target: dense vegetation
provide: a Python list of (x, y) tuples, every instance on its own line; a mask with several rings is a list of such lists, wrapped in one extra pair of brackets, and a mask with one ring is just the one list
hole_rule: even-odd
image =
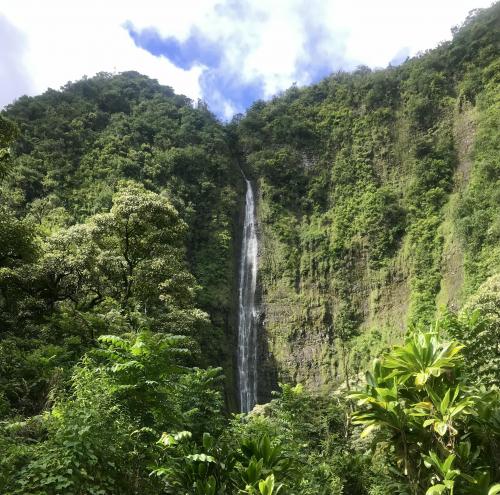
[[(246, 115), (223, 127), (207, 109), (136, 73), (100, 74), (34, 98), (22, 97), (0, 116), (0, 494), (173, 494), (422, 495), (494, 495), (500, 492), (500, 164), (499, 160), (500, 86), (499, 32), (500, 4), (470, 16), (451, 41), (398, 67), (336, 74), (309, 88), (293, 88), (269, 102), (256, 102)], [(261, 328), (260, 397), (268, 398), (277, 378), (283, 383), (268, 402), (247, 415), (231, 415), (236, 409), (233, 378), (236, 272), (243, 184), (240, 167), (255, 180), (259, 191)]]
[[(1, 357), (11, 407), (20, 412), (39, 412), (45, 400), (43, 393), (57, 377), (58, 369), (69, 370), (100, 335), (148, 328), (153, 331), (189, 332), (204, 351), (198, 364), (216, 363), (230, 369), (232, 360), (233, 227), (237, 216), (239, 176), (223, 129), (203, 105), (194, 110), (189, 100), (139, 74), (128, 73), (113, 77), (105, 73), (67, 86), (60, 92), (50, 90), (40, 97), (19, 99), (7, 112), (9, 120), (15, 121), (20, 136), (12, 147), (13, 159), (8, 176), (4, 179), (2, 193), (7, 244), (1, 261), (2, 297), (0, 320), (4, 352)], [(196, 307), (208, 313), (209, 317), (193, 312)], [(36, 406), (30, 396), (37, 395)]]

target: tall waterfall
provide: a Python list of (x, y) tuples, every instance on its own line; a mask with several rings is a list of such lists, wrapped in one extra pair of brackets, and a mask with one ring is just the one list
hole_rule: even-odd
[(246, 185), (246, 192), (245, 213), (240, 264), (239, 283), (239, 311), (238, 334), (238, 352), (237, 359), (240, 406), (242, 412), (249, 412), (256, 403), (257, 397), (257, 339), (256, 316), (255, 298), (257, 275), (257, 266), (258, 244), (255, 221), (255, 203), (251, 183), (245, 177)]

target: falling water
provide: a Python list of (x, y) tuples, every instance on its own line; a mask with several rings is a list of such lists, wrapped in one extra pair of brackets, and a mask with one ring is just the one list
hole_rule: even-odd
[(246, 193), (245, 214), (240, 265), (239, 296), (238, 352), (238, 373), (240, 404), (242, 413), (250, 411), (256, 403), (257, 395), (257, 344), (255, 294), (256, 290), (258, 245), (255, 222), (255, 207), (253, 191), (250, 182), (245, 177), (246, 185)]

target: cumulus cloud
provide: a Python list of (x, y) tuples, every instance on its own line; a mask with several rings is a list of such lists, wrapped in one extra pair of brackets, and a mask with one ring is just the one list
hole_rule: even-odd
[[(339, 69), (349, 70), (361, 64), (377, 67), (401, 63), (408, 56), (429, 48), (450, 37), (450, 28), (462, 21), (470, 9), (488, 6), (492, 0), (422, 0), (416, 3), (405, 0), (386, 0), (378, 2), (371, 0), (234, 0), (123, 0), (119, 2), (53, 0), (49, 2), (34, 0), (0, 0), (0, 11), (5, 17), (4, 24), (0, 23), (0, 41), (8, 40), (0, 53), (0, 71), (6, 66), (16, 84), (0, 88), (0, 102), (6, 102), (26, 92), (33, 94), (100, 71), (117, 72), (134, 69), (159, 80), (193, 99), (203, 98), (221, 118), (230, 118), (234, 113), (244, 111), (255, 99), (268, 98), (295, 83), (299, 86), (313, 82)], [(29, 73), (22, 71), (23, 63)]]
[(187, 69), (196, 65), (202, 69), (199, 81), (201, 93), (211, 109), (224, 118), (228, 118), (237, 112), (243, 112), (255, 99), (268, 98), (295, 83), (299, 85), (307, 84), (340, 68), (349, 69), (355, 64), (344, 56), (345, 48), (343, 41), (345, 34), (339, 30), (329, 29), (323, 24), (325, 12), (324, 2), (317, 0), (275, 0), (271, 2), (262, 0), (242, 1), (227, 0), (216, 4), (200, 24), (193, 25), (190, 31), (179, 37), (175, 37), (159, 27), (148, 26), (141, 29), (132, 19), (125, 26), (136, 45), (157, 56), (164, 56), (180, 68)]

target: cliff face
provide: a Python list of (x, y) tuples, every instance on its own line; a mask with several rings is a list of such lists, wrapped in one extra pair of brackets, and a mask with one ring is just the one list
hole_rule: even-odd
[(315, 389), (329, 388), (356, 378), (372, 357), (402, 337), (409, 325), (427, 325), (440, 305), (456, 311), (485, 278), (499, 270), (499, 199), (493, 188), (498, 184), (500, 169), (495, 145), (500, 117), (498, 98), (499, 60), (497, 56), (499, 5), (468, 20), (455, 34), (453, 41), (395, 68), (372, 72), (362, 67), (353, 74), (337, 74), (306, 90), (293, 88), (266, 104), (257, 102), (239, 124), (240, 143), (259, 186), (261, 321), (261, 401), (277, 381), (302, 382)]

